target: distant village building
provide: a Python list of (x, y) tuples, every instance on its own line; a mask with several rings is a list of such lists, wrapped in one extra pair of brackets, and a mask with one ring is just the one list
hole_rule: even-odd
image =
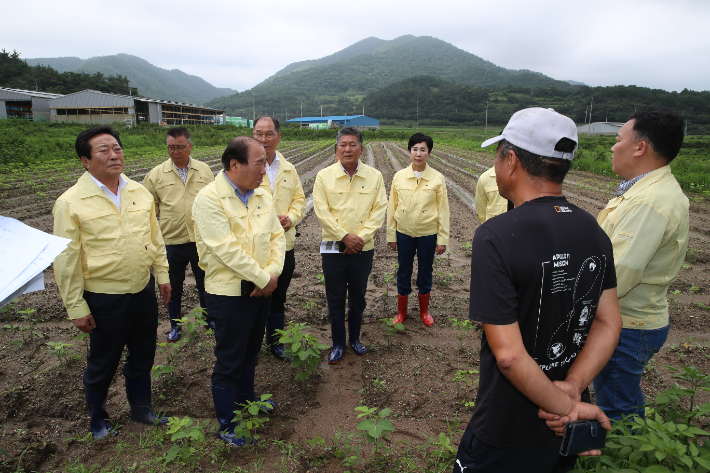
[(595, 123), (579, 125), (577, 128), (578, 135), (582, 136), (587, 134), (600, 135), (616, 135), (624, 123), (612, 122), (593, 122)]
[(363, 115), (346, 116), (307, 117), (290, 119), (286, 121), (291, 122), (300, 123), (303, 128), (328, 128), (335, 127), (339, 128), (345, 126), (351, 126), (360, 130), (369, 129), (379, 129), (379, 120)]
[(63, 96), (62, 95), (50, 93), (6, 88), (0, 87), (0, 119), (11, 118), (18, 118), (36, 121), (50, 121), (50, 114), (49, 101)]
[(142, 97), (113, 94), (92, 90), (85, 90), (56, 98), (50, 102), (51, 121), (84, 123), (91, 124), (110, 124), (114, 122), (139, 123), (143, 122), (158, 123), (165, 126), (207, 124), (225, 124), (225, 111), (202, 106)]

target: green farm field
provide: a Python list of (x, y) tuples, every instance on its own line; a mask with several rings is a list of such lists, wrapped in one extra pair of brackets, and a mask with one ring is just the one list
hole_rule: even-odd
[[(370, 352), (362, 358), (348, 350), (339, 365), (327, 365), (327, 349), (320, 354), (313, 377), (296, 381), (296, 370), (263, 351), (257, 369), (256, 392), (272, 394), (278, 408), (255, 431), (261, 441), (249, 447), (229, 449), (216, 439), (210, 387), (214, 337), (197, 328), (183, 343), (164, 345), (169, 326), (166, 309), (161, 308), (153, 397), (156, 408), (182, 422), (170, 431), (130, 422), (122, 375), (118, 370), (105, 407), (121, 431), (117, 437), (93, 443), (87, 436), (88, 425), (81, 380), (87, 348), (73, 325), (67, 320), (51, 267), (45, 271), (46, 290), (25, 295), (0, 313), (0, 472), (35, 471), (78, 472), (168, 472), (211, 471), (236, 472), (450, 472), (458, 443), (475, 406), (481, 326), (466, 324), (471, 265), (470, 242), (479, 225), (471, 205), (478, 176), (493, 164), (494, 150), (480, 150), (480, 143), (501, 129), (465, 128), (421, 128), (435, 139), (430, 164), (447, 178), (451, 211), (451, 238), (446, 254), (436, 258), (431, 309), (436, 324), (429, 329), (418, 320), (416, 303), (411, 301), (405, 329), (392, 334), (381, 320), (396, 314), (396, 254), (386, 248), (386, 229), (379, 229), (375, 241), (375, 261), (369, 283), (362, 340)], [(684, 267), (671, 288), (671, 333), (666, 345), (649, 366), (642, 383), (648, 400), (661, 399), (668, 389), (710, 383), (710, 324), (710, 139), (689, 137), (673, 168), (691, 201), (691, 239)], [(50, 233), (54, 200), (84, 172), (74, 151), (74, 138), (82, 127), (0, 120), (0, 213)], [(319, 256), (320, 224), (311, 210), (298, 227), (296, 270), (286, 306), (287, 321), (307, 325), (300, 330), (330, 347), (330, 332)], [(611, 197), (619, 179), (611, 173), (609, 161), (613, 137), (581, 139), (580, 151), (563, 189), (569, 201), (596, 216)], [(333, 162), (334, 132), (284, 129), (280, 151), (298, 170), (306, 195), (311, 195), (315, 174)], [(366, 149), (361, 159), (382, 172), (388, 191), (394, 173), (411, 162), (405, 144), (415, 129), (386, 127), (377, 132), (366, 132)], [(166, 159), (164, 127), (120, 128), (126, 159), (125, 175), (139, 182), (151, 168)], [(190, 127), (195, 156), (219, 172), (221, 151), (234, 136), (251, 133), (250, 129), (231, 127)], [(709, 471), (701, 466), (707, 451), (704, 434), (695, 434), (698, 453), (694, 457), (687, 441), (679, 442), (694, 469), (689, 469), (678, 452), (655, 461), (670, 471)], [(682, 416), (710, 401), (710, 395), (700, 387), (691, 407), (687, 395), (679, 395), (676, 417), (662, 405), (656, 408), (666, 421), (682, 424)], [(642, 472), (652, 461), (608, 447), (604, 459), (617, 467)], [(199, 305), (193, 278), (187, 274), (184, 301), (191, 309)], [(392, 430), (360, 430), (363, 419), (391, 422)], [(673, 369), (694, 365), (699, 369), (679, 379)], [(691, 414), (695, 428), (705, 428), (706, 417)], [(580, 471), (599, 471), (593, 461), (579, 465)], [(662, 432), (675, 442), (669, 426)]]

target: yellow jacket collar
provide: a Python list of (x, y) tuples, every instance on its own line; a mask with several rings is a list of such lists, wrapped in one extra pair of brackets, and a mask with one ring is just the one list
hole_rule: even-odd
[[(428, 180), (431, 180), (433, 172), (432, 168), (426, 164), (425, 169), (422, 174), (421, 178)], [(406, 169), (406, 177), (414, 179), (415, 177), (412, 164), (410, 164)]]
[[(234, 189), (228, 180), (228, 177), (224, 174), (224, 170), (221, 170), (215, 179), (215, 184), (218, 194), (220, 198), (225, 198), (230, 197), (237, 198)], [(267, 193), (260, 187), (253, 190), (254, 192), (251, 196), (261, 196)]]
[[(92, 180), (89, 172), (87, 170), (77, 181), (77, 195), (82, 199), (94, 196), (106, 196), (103, 192)], [(120, 174), (126, 182), (126, 186), (122, 189), (122, 193), (137, 189), (141, 186), (134, 181), (128, 178), (124, 174)]]
[(651, 172), (632, 185), (621, 197), (630, 197), (643, 191), (643, 189), (672, 175), (670, 165), (666, 165)]

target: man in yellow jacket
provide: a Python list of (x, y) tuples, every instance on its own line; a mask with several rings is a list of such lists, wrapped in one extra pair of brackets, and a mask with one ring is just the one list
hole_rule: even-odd
[(482, 223), (508, 210), (509, 201), (499, 194), (498, 187), (496, 180), (495, 167), (491, 167), (490, 169), (481, 174), (477, 182), (475, 196), (475, 205), (478, 216), (477, 219)]
[(363, 148), (362, 132), (352, 127), (343, 127), (336, 135), (336, 155), (340, 160), (317, 173), (313, 191), (314, 210), (322, 226), (322, 248), (330, 246), (324, 242), (333, 242), (341, 248), (341, 253), (322, 252), (322, 265), (332, 332), (333, 346), (328, 363), (337, 363), (342, 359), (345, 343), (345, 303), (347, 294), (349, 311), (348, 316), (349, 343), (354, 352), (361, 356), (368, 352), (359, 340), (362, 315), (366, 307), (365, 295), (374, 255), (374, 233), (383, 225), (387, 204), (387, 200), (382, 175), (379, 171), (359, 161)]
[(598, 216), (598, 222), (612, 241), (618, 285), (617, 289), (623, 324), (620, 341), (611, 359), (593, 382), (598, 406), (613, 420), (632, 413), (644, 417), (644, 397), (640, 383), (645, 366), (666, 341), (669, 329), (667, 290), (679, 271), (687, 250), (689, 231), (689, 201), (671, 172), (670, 164), (681, 148), (684, 136), (684, 121), (680, 115), (668, 109), (645, 107), (637, 110), (617, 133), (616, 143), (612, 148), (612, 170), (624, 179), (616, 190), (617, 195)]
[(71, 240), (70, 244), (54, 261), (54, 272), (58, 287), (70, 319), (79, 330), (90, 335), (90, 348), (83, 379), (90, 418), (90, 430), (94, 438), (101, 438), (116, 431), (103, 407), (113, 377), (126, 346), (129, 353), (123, 368), (127, 398), (131, 407), (131, 420), (149, 424), (166, 423), (168, 418), (157, 415), (152, 408), (150, 375), (155, 353), (158, 319), (158, 311), (154, 279), (150, 271), (151, 265), (156, 275), (162, 302), (167, 305), (171, 292), (165, 248), (156, 217), (152, 196), (144, 187), (123, 175), (124, 157), (118, 133), (107, 125), (82, 131), (76, 139), (75, 148), (86, 170), (76, 183), (58, 198), (54, 206), (54, 234)]
[(253, 135), (263, 146), (266, 154), (266, 175), (260, 187), (273, 197), (275, 210), (280, 223), (285, 233), (286, 243), (286, 249), (283, 270), (279, 277), (277, 287), (272, 296), (271, 308), (266, 327), (267, 343), (273, 355), (281, 359), (285, 359), (283, 345), (278, 343), (279, 337), (275, 330), (284, 328), (286, 295), (295, 269), (294, 243), (296, 236), (296, 226), (304, 217), (306, 202), (299, 176), (294, 166), (284, 158), (277, 148), (281, 140), (280, 123), (276, 118), (264, 116), (255, 119)]
[[(167, 337), (167, 342), (177, 342), (180, 338), (180, 327), (177, 322), (181, 317), (181, 306), (186, 267), (190, 264), (194, 275), (201, 308), (206, 309), (204, 290), (204, 272), (198, 265), (199, 259), (195, 242), (194, 229), (191, 212), (195, 196), (201, 189), (214, 180), (214, 175), (208, 165), (191, 157), (192, 145), (189, 131), (183, 127), (174, 127), (167, 131), (167, 146), (169, 157), (165, 162), (152, 169), (144, 178), (143, 185), (153, 196), (162, 234), (165, 242), (169, 268), (169, 272), (172, 294), (168, 307), (171, 329)], [(214, 324), (208, 315), (208, 327), (214, 330)]]
[(229, 444), (243, 445), (245, 440), (234, 433), (233, 412), (240, 404), (256, 400), (254, 389), (254, 370), (263, 339), (273, 293), (283, 266), (285, 247), (284, 232), (275, 212), (271, 195), (260, 188), (265, 172), (266, 158), (264, 148), (252, 137), (238, 137), (229, 144), (222, 156), (223, 169), (214, 181), (201, 190), (195, 199), (192, 212), (201, 267), (205, 270), (206, 299), (209, 313), (215, 322), (215, 363), (211, 377), (213, 398), (220, 427), (219, 437)]

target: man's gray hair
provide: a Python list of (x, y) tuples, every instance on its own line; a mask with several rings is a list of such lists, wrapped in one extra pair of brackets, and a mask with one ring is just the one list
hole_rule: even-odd
[(336, 135), (336, 146), (342, 136), (356, 136), (361, 147), (363, 146), (363, 137), (361, 132), (356, 127), (342, 127), (344, 128), (339, 129)]

